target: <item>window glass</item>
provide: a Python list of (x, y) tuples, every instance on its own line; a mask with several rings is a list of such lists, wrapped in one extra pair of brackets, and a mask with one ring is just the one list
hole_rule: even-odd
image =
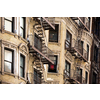
[(25, 61), (25, 57), (22, 55), (20, 55), (20, 76), (23, 77), (24, 77), (24, 73)]
[(7, 72), (11, 72), (11, 63), (7, 62), (4, 62), (5, 70)]
[(5, 30), (12, 32), (12, 23), (6, 20), (5, 21)]
[(59, 25), (57, 23), (55, 26), (55, 30), (51, 29), (50, 31), (49, 29), (49, 42), (58, 42), (58, 35)]
[(54, 65), (50, 64), (48, 69), (48, 73), (49, 72), (57, 73), (57, 60), (58, 58), (55, 54), (54, 58), (53, 62), (54, 60)]
[(24, 37), (24, 31), (21, 27), (20, 29), (20, 33), (21, 37)]
[(5, 60), (12, 62), (12, 51), (5, 50)]
[(20, 76), (23, 77), (24, 77), (24, 73), (23, 68), (20, 67)]
[(24, 18), (20, 17), (20, 25), (23, 29), (24, 27)]

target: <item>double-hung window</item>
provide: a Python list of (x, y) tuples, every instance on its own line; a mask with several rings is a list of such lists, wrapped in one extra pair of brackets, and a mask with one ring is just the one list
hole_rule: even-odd
[(25, 55), (24, 57), (21, 53), (20, 55), (20, 76), (23, 77), (24, 77), (25, 64)]
[(22, 38), (25, 38), (25, 17), (20, 17), (20, 34)]
[(70, 48), (71, 46), (71, 37), (72, 39), (71, 33), (68, 32), (70, 31), (66, 31), (66, 48)]
[(4, 52), (4, 71), (6, 72), (13, 73), (13, 51), (8, 49), (5, 49)]
[(70, 77), (70, 62), (69, 64), (66, 60), (65, 63), (65, 68), (67, 76)]
[(14, 17), (4, 17), (4, 22), (6, 32), (7, 31), (15, 33), (14, 32)]
[(57, 62), (58, 56), (56, 54), (54, 57), (54, 65), (50, 64), (48, 69), (48, 73), (49, 72), (57, 73)]
[(58, 42), (58, 38), (59, 26), (57, 23), (55, 26), (55, 30), (51, 29), (49, 31), (49, 42)]
[(89, 58), (89, 45), (87, 43), (87, 61)]

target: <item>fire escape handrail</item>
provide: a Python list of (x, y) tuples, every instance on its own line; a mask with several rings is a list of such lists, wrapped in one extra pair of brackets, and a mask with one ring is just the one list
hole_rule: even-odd
[(81, 83), (82, 84), (86, 84), (86, 80), (83, 76), (79, 74), (80, 73), (73, 69), (70, 69), (70, 72), (65, 69), (64, 72), (65, 80), (68, 79), (70, 80), (71, 79), (75, 81), (80, 84)]

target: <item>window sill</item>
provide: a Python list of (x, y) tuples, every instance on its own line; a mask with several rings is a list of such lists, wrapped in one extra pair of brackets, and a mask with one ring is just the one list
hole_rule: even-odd
[(61, 44), (62, 43), (54, 42), (48, 42), (48, 44), (56, 45), (60, 46)]
[(18, 78), (23, 80), (27, 82), (28, 81), (24, 78), (19, 76), (12, 73), (7, 72), (3, 72), (3, 74), (1, 71), (0, 73), (2, 73), (2, 76), (3, 75), (7, 74), (6, 75), (14, 76), (15, 78), (18, 77)]
[(55, 76), (61, 75), (59, 73), (47, 72), (48, 75), (57, 75)]

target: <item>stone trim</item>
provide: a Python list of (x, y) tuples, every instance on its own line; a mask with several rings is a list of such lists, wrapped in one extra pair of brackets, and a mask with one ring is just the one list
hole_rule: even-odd
[[(29, 53), (27, 45), (23, 43), (22, 43), (17, 47), (19, 47), (18, 54), (18, 63), (19, 61), (18, 66), (18, 75), (20, 80), (20, 78), (27, 80), (27, 71), (28, 65), (27, 67), (28, 63), (28, 59), (29, 55), (28, 53)], [(24, 77), (20, 77), (20, 54), (24, 55), (25, 57), (25, 67), (24, 72), (25, 70), (24, 74), (26, 74), (24, 76), (26, 77), (22, 78)]]
[(0, 41), (2, 50), (1, 51), (1, 59), (2, 57), (1, 66), (1, 71), (3, 75), (4, 73), (4, 48), (6, 48), (10, 49), (14, 51), (14, 66), (13, 64), (14, 68), (14, 74), (16, 75), (17, 74), (16, 71), (17, 65), (16, 67), (17, 63), (15, 58), (17, 57), (17, 45), (14, 44), (7, 41), (1, 40)]

